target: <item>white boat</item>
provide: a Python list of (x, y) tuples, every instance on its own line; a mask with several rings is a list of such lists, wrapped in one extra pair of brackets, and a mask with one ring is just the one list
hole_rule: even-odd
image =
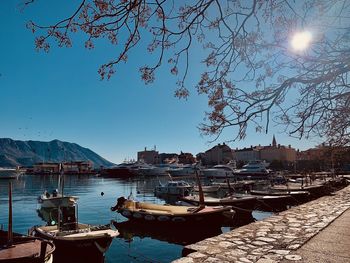
[(184, 177), (195, 176), (195, 170), (194, 166), (190, 165), (185, 165), (185, 166), (173, 169), (171, 169), (167, 171), (170, 176), (173, 177)]
[(43, 194), (38, 197), (38, 203), (40, 203), (42, 208), (53, 208), (57, 207), (61, 205), (67, 206), (75, 203), (78, 199), (78, 197), (74, 196), (69, 196), (63, 195), (63, 190), (64, 182), (63, 184), (64, 177), (64, 173), (63, 166), (64, 165), (60, 164), (60, 174), (58, 180), (58, 189), (56, 189), (50, 194), (46, 189)]
[(78, 222), (77, 205), (76, 203), (69, 203), (68, 205), (64, 204), (60, 204), (56, 209), (58, 210), (58, 220), (57, 225), (41, 226), (34, 226), (29, 231), (30, 235), (46, 239), (52, 241), (55, 245), (57, 254), (73, 256), (73, 258), (79, 258), (83, 257), (88, 258), (95, 256), (99, 258), (102, 257), (109, 247), (114, 237), (118, 236), (119, 232), (116, 230), (111, 229), (109, 225), (100, 225), (96, 226), (84, 224)]
[(186, 196), (190, 194), (193, 189), (193, 186), (188, 183), (184, 181), (168, 181), (167, 183), (163, 185), (163, 184), (158, 185), (155, 189), (155, 195), (169, 195)]
[(39, 196), (38, 201), (41, 205), (42, 208), (51, 208), (58, 207), (60, 203), (66, 206), (67, 206), (76, 202), (79, 198), (76, 196), (63, 196), (56, 191), (58, 190), (56, 190), (51, 194), (46, 191), (41, 195)]
[(211, 168), (203, 169), (201, 171), (204, 177), (211, 178), (225, 178), (229, 177), (230, 178), (234, 177), (234, 169), (232, 166), (228, 165), (216, 165)]
[(266, 176), (268, 175), (270, 171), (266, 167), (270, 164), (263, 161), (257, 160), (253, 161), (251, 161), (249, 162), (240, 169), (236, 169), (233, 173), (239, 176)]
[(168, 172), (173, 169), (177, 169), (179, 166), (175, 164), (157, 164), (159, 165), (154, 165), (148, 168), (142, 168), (138, 170), (145, 176), (163, 176), (168, 175)]

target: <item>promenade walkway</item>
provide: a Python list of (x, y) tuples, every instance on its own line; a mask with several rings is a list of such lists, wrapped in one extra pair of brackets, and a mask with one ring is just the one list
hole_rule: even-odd
[(265, 219), (233, 230), (215, 237), (209, 238), (186, 247), (186, 248), (194, 252), (173, 262), (177, 263), (218, 262), (226, 263), (227, 262), (248, 263), (252, 262), (263, 263), (319, 262), (326, 263), (335, 263), (350, 262), (350, 186), (347, 187), (328, 196), (325, 196), (318, 199), (293, 208)]

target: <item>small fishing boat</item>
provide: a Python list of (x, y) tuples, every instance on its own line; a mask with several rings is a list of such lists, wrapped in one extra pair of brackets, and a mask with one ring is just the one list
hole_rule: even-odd
[(53, 208), (57, 207), (61, 204), (66, 205), (64, 206), (69, 206), (70, 204), (74, 204), (78, 199), (78, 197), (76, 196), (65, 196), (57, 192), (59, 191), (55, 190), (52, 194), (50, 194), (46, 191), (40, 196), (38, 198), (38, 203), (40, 203), (42, 208)]
[(56, 225), (40, 226), (34, 226), (29, 231), (30, 235), (53, 241), (56, 247), (56, 254), (73, 256), (78, 258), (84, 255), (94, 256), (97, 258), (101, 258), (110, 246), (112, 239), (118, 235), (118, 231), (111, 229), (110, 225), (99, 225), (97, 226), (79, 223), (78, 220), (77, 203), (61, 203), (57, 208), (58, 221)]
[(288, 206), (297, 204), (296, 200), (290, 195), (256, 195), (257, 200), (256, 209), (257, 210), (263, 211), (278, 212), (286, 210)]
[(290, 202), (293, 202), (290, 204), (295, 204), (302, 203), (308, 201), (310, 194), (308, 191), (291, 191), (283, 190), (285, 191), (279, 190), (267, 189), (269, 190), (260, 190), (262, 191), (256, 190), (251, 190), (250, 193), (251, 195), (258, 196), (290, 196)]
[[(232, 195), (227, 197), (221, 198), (210, 197), (208, 196), (204, 197), (204, 204), (210, 206), (220, 206), (218, 205), (227, 206), (232, 206), (235, 211), (237, 212), (240, 210), (249, 210), (250, 212), (254, 209), (256, 202), (257, 197), (249, 196), (236, 195)], [(193, 195), (189, 196), (183, 197), (180, 199), (191, 204), (195, 205), (199, 205), (199, 196), (197, 195)]]
[(63, 166), (64, 165), (60, 164), (60, 172), (58, 180), (58, 188), (54, 190), (51, 194), (46, 190), (45, 190), (43, 194), (38, 197), (38, 203), (40, 203), (42, 208), (54, 208), (59, 206), (59, 205), (63, 206), (67, 206), (72, 205), (78, 200), (78, 197), (74, 196), (67, 196), (63, 194), (64, 182), (64, 171)]
[(48, 241), (33, 237), (30, 237), (15, 233), (12, 232), (12, 186), (9, 182), (9, 202), (8, 231), (0, 230), (0, 263), (53, 263), (53, 254), (55, 247), (53, 243)]
[(186, 206), (154, 204), (143, 202), (139, 202), (121, 197), (117, 198), (117, 204), (111, 208), (112, 211), (116, 211), (130, 220), (152, 224), (172, 226), (177, 225), (190, 225), (197, 226), (202, 224), (209, 225), (220, 225), (225, 221), (232, 220), (235, 213), (229, 206), (215, 206), (213, 207), (205, 206), (204, 201), (204, 197), (198, 173), (196, 169), (196, 177), (199, 189), (200, 199), (200, 205), (190, 207)]
[(190, 224), (198, 224), (202, 223), (207, 224), (220, 224), (227, 217), (233, 217), (234, 214), (230, 207), (216, 206), (217, 207), (201, 206), (185, 206), (167, 205), (155, 204), (143, 202), (139, 202), (121, 197), (117, 199), (117, 204), (111, 208), (112, 211), (116, 211), (130, 220), (147, 222), (148, 223), (165, 224), (169, 225)]
[(168, 195), (185, 196), (189, 195), (193, 189), (193, 186), (188, 183), (184, 181), (169, 181), (165, 184), (161, 184), (161, 183), (157, 186), (155, 188), (155, 194), (156, 196), (163, 195)]

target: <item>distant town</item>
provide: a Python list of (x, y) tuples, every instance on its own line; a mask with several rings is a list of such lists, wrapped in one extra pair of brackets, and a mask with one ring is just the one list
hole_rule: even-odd
[[(197, 162), (206, 167), (213, 166), (219, 164), (226, 164), (233, 161), (236, 163), (237, 168), (241, 168), (244, 164), (254, 160), (261, 160), (269, 163), (269, 169), (277, 171), (280, 170), (288, 170), (292, 172), (302, 172), (333, 171), (337, 170), (346, 171), (350, 170), (350, 147), (334, 147), (324, 144), (318, 146), (304, 151), (297, 150), (290, 145), (283, 145), (279, 144), (274, 135), (270, 145), (262, 145), (252, 146), (241, 149), (233, 149), (228, 145), (224, 143), (220, 143), (204, 152), (199, 153), (194, 156), (192, 153), (185, 152), (175, 153), (159, 153), (156, 148), (150, 149), (144, 148), (144, 150), (137, 152), (137, 160), (125, 160), (125, 163), (144, 163), (152, 165), (165, 164), (193, 164)], [(92, 161), (86, 160), (81, 161), (63, 161), (63, 167), (66, 174), (92, 174), (104, 169), (103, 165), (96, 167)], [(45, 161), (36, 163), (31, 167), (27, 169), (27, 173), (37, 174), (50, 173), (59, 173), (59, 162)]]
[(137, 161), (144, 161), (145, 163), (154, 164), (178, 162), (184, 164), (190, 164), (197, 161), (206, 166), (211, 166), (219, 164), (226, 164), (233, 160), (237, 162), (237, 167), (241, 167), (248, 162), (254, 160), (262, 160), (270, 163), (269, 168), (274, 170), (309, 171), (323, 171), (329, 169), (341, 169), (349, 170), (350, 158), (350, 147), (334, 147), (324, 144), (318, 146), (304, 151), (297, 150), (290, 145), (283, 145), (279, 144), (274, 135), (271, 144), (264, 146), (260, 145), (247, 147), (242, 149), (233, 149), (228, 145), (224, 143), (216, 145), (203, 153), (198, 153), (195, 157), (190, 153), (181, 152), (180, 154), (172, 153), (160, 153), (155, 149), (149, 150), (145, 149), (137, 153)]

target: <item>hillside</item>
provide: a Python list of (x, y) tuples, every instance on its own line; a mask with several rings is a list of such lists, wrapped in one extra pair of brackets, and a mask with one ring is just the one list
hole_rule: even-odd
[(0, 138), (0, 167), (30, 166), (37, 162), (50, 161), (50, 162), (73, 161), (89, 160), (94, 163), (94, 168), (98, 168), (102, 166), (106, 167), (114, 165), (91, 150), (83, 147), (77, 144), (55, 140), (49, 142), (33, 141), (26, 141), (14, 140), (7, 138)]

